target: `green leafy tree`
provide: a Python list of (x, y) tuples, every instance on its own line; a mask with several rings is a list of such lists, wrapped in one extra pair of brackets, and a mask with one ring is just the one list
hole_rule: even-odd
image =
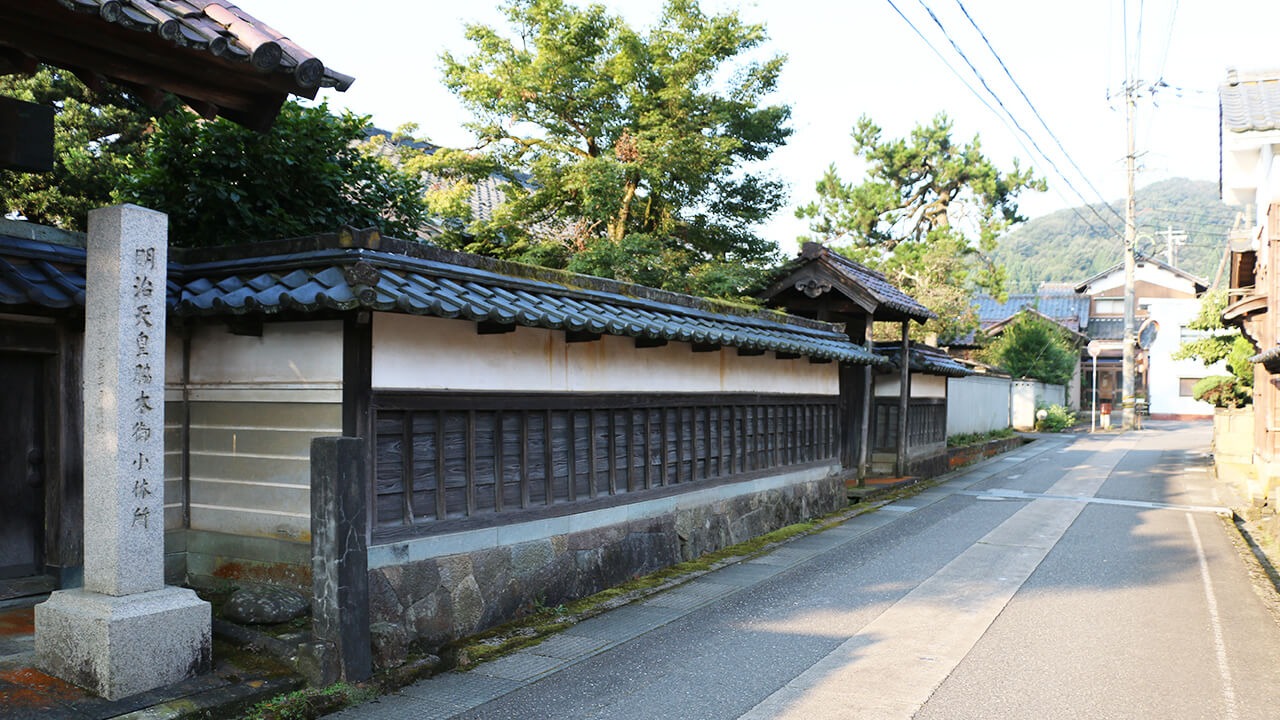
[(1069, 383), (1079, 362), (1079, 350), (1063, 328), (1041, 316), (1025, 312), (1020, 314), (1004, 328), (1003, 332), (982, 351), (982, 359), (1005, 370), (1015, 377), (1026, 377), (1048, 383), (1065, 385)]
[(14, 213), (35, 223), (79, 231), (86, 230), (88, 210), (111, 204), (113, 191), (141, 153), (152, 124), (151, 115), (170, 111), (178, 105), (172, 98), (165, 99), (157, 110), (152, 110), (137, 97), (105, 81), (97, 93), (93, 92), (66, 70), (41, 66), (33, 75), (0, 75), (0, 95), (54, 108), (54, 169), (47, 173), (21, 173), (0, 170), (0, 215)]
[[(510, 0), (503, 7), (514, 37), (486, 25), (468, 25), (467, 37), (476, 47), (468, 57), (443, 54), (444, 82), (474, 115), (475, 149), (435, 152), (419, 165), (438, 180), (428, 195), (434, 211), (451, 210), (463, 229), (441, 241), (470, 251), (546, 264), (688, 292), (731, 295), (777, 261), (777, 246), (752, 230), (786, 201), (781, 182), (744, 169), (744, 165), (765, 159), (790, 136), (788, 107), (763, 102), (775, 88), (784, 60), (780, 55), (757, 60), (748, 57), (767, 40), (764, 27), (743, 22), (736, 13), (705, 15), (694, 0), (668, 0), (654, 28), (639, 32), (599, 5), (577, 7), (560, 0)], [(505, 178), (505, 202), (493, 217), (475, 218), (458, 198), (473, 184), (493, 175)]]
[(972, 303), (972, 293), (981, 290), (1002, 298), (1004, 271), (988, 258), (1000, 233), (1024, 218), (1018, 214), (1017, 197), (1026, 190), (1044, 190), (1045, 184), (1014, 162), (1012, 171), (1002, 172), (983, 154), (978, 137), (966, 144), (953, 141), (951, 119), (940, 113), (930, 123), (917, 126), (906, 139), (888, 139), (870, 117), (860, 117), (852, 131), (853, 153), (867, 164), (866, 178), (854, 185), (841, 179), (833, 164), (816, 185), (817, 200), (797, 210), (798, 217), (810, 219), (810, 238), (828, 243), (852, 258), (877, 269), (940, 316), (919, 332), (936, 333), (944, 342), (965, 335), (978, 325)]
[(342, 226), (379, 227), (385, 235), (414, 239), (425, 219), (424, 184), (418, 173), (408, 172), (381, 151), (382, 143), (364, 143), (368, 118), (347, 113), (333, 116), (325, 105), (310, 107), (287, 101), (269, 132), (258, 133), (224, 119), (206, 121), (189, 112), (174, 113), (160, 120), (140, 162), (118, 193), (120, 199), (160, 210), (169, 214), (171, 242), (177, 246), (203, 247), (299, 236), (333, 231)]
[(1171, 355), (1175, 359), (1195, 359), (1208, 366), (1224, 360), (1231, 374), (1210, 376), (1199, 380), (1193, 388), (1193, 398), (1211, 403), (1216, 407), (1232, 407), (1251, 404), (1253, 384), (1253, 365), (1248, 359), (1257, 353), (1251, 344), (1236, 328), (1226, 328), (1221, 319), (1228, 303), (1226, 289), (1216, 289), (1204, 294), (1197, 317), (1186, 326), (1190, 329), (1202, 331), (1202, 336), (1184, 343)]

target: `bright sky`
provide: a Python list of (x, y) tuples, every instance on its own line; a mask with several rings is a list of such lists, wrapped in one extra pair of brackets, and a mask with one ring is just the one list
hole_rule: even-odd
[[(1126, 142), (1122, 93), (1127, 70), (1144, 89), (1161, 80), (1169, 86), (1143, 95), (1138, 104), (1139, 187), (1169, 177), (1218, 180), (1218, 114), (1216, 90), (1230, 67), (1249, 70), (1280, 68), (1275, 29), (1280, 28), (1280, 2), (1268, 0), (1075, 0), (1069, 3), (1028, 0), (702, 0), (707, 14), (737, 9), (745, 20), (766, 25), (770, 38), (764, 52), (789, 56), (775, 101), (792, 105), (794, 137), (767, 162), (767, 169), (790, 185), (791, 202), (764, 230), (788, 250), (807, 225), (793, 217), (795, 206), (812, 200), (814, 182), (834, 162), (848, 181), (860, 179), (862, 170), (850, 151), (849, 132), (860, 114), (871, 116), (890, 137), (901, 137), (942, 110), (953, 118), (958, 140), (980, 135), (985, 151), (1006, 171), (1015, 157), (1049, 180), (1050, 191), (1023, 197), (1023, 214), (1033, 217), (1087, 202), (1112, 201), (1124, 196)], [(502, 25), (496, 1), (444, 2), (437, 0), (376, 0), (344, 6), (310, 0), (239, 0), (240, 7), (286, 34), (334, 69), (357, 78), (347, 93), (323, 91), (331, 106), (369, 115), (385, 129), (414, 121), (435, 144), (466, 147), (474, 141), (461, 125), (469, 118), (440, 80), (440, 54), (446, 49), (461, 57), (471, 52), (462, 30), (468, 21)], [(635, 27), (649, 27), (660, 13), (661, 0), (605, 1)], [(997, 63), (975, 24), (1039, 113), (1037, 117)], [(999, 97), (993, 100), (947, 39), (951, 38)], [(1022, 127), (1058, 169), (1045, 159), (1016, 127)], [(947, 33), (942, 32), (925, 8), (931, 8)], [(1000, 102), (1015, 120), (1000, 114)]]

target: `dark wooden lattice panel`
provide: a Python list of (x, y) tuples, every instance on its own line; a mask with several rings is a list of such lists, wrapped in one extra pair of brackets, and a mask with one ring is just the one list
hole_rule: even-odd
[(836, 399), (821, 396), (621, 395), (568, 396), (564, 395), (507, 396), (422, 393), (376, 397), (374, 519), (377, 528), (411, 527), (429, 529), (441, 522), (492, 518), (495, 523), (516, 512), (526, 514), (618, 496), (684, 487), (832, 459), (837, 447)]

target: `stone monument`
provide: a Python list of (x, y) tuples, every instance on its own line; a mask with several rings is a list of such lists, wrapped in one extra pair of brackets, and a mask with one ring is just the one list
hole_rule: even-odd
[(163, 495), (165, 328), (166, 321), (167, 215), (125, 204), (89, 212), (84, 360), (84, 588), (57, 591), (35, 608), (37, 664), (47, 672), (113, 700), (189, 678), (211, 668), (211, 611), (191, 590), (164, 586), (164, 510)]

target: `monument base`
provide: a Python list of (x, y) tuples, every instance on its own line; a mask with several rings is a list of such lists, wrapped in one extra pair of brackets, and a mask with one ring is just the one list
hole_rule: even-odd
[(187, 679), (211, 669), (211, 607), (187, 588), (165, 587), (158, 590), (116, 597), (77, 589), (53, 592), (48, 600), (35, 606), (35, 647), (38, 666), (47, 673), (87, 689), (107, 699), (114, 700)]

